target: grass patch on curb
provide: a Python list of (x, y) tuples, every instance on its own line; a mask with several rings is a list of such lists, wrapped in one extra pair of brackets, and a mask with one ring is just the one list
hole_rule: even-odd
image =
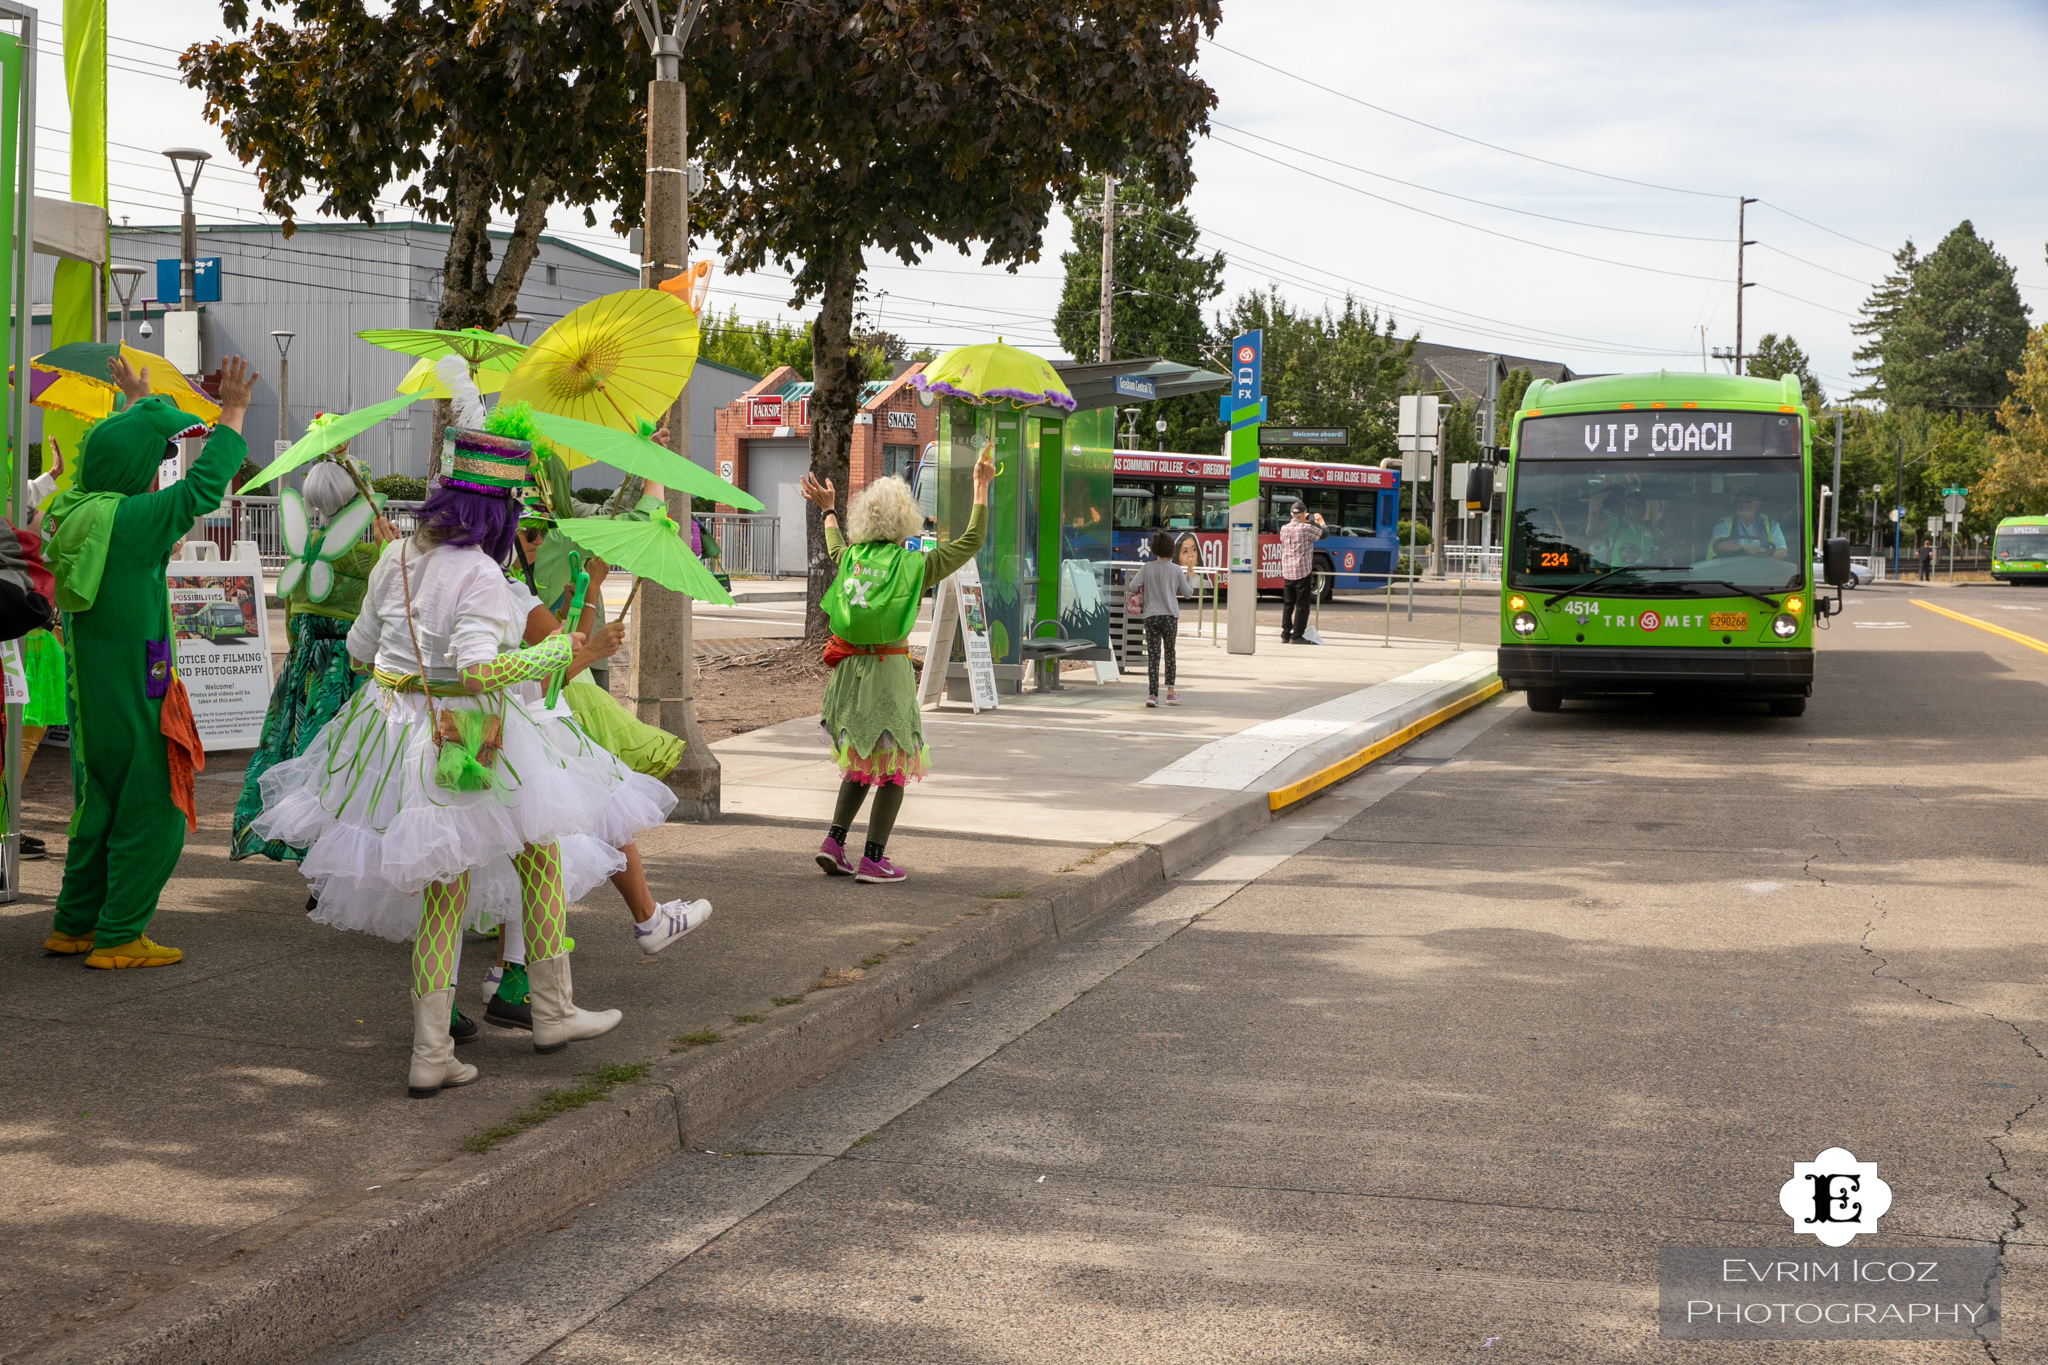
[(785, 1007), (802, 1003), (804, 996), (791, 996), (771, 997), (771, 1003), (777, 1007)]
[(739, 1025), (749, 1024), (760, 1021), (764, 1016), (758, 1013), (748, 1013), (746, 1014), (734, 1014), (730, 1016), (733, 1023)]
[(620, 1084), (643, 1084), (650, 1070), (648, 1063), (605, 1063), (595, 1068), (582, 1083), (571, 1089), (549, 1089), (532, 1105), (519, 1111), (508, 1121), (486, 1128), (464, 1140), (464, 1149), (477, 1154), (487, 1153), (497, 1145), (559, 1114), (578, 1109), (596, 1101), (608, 1099), (611, 1091)]
[(886, 960), (886, 954), (879, 953), (870, 955), (861, 959), (859, 965), (864, 969), (875, 967)]
[(676, 1036), (671, 1041), (671, 1051), (685, 1051), (693, 1048), (715, 1044), (723, 1040), (723, 1036), (718, 1032), (708, 1027), (695, 1032)]

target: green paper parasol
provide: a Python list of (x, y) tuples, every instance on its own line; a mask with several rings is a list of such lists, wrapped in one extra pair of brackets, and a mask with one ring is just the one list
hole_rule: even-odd
[(419, 395), (403, 395), (347, 414), (324, 414), (315, 418), (304, 435), (258, 474), (246, 482), (238, 492), (244, 494), (318, 458), (356, 435), (368, 430), (421, 399)]
[(763, 511), (763, 503), (702, 467), (640, 435), (535, 409), (531, 415), (537, 428), (555, 442), (644, 479), (747, 511)]
[(1004, 344), (999, 338), (997, 342), (957, 347), (941, 356), (909, 381), (914, 388), (984, 404), (1005, 403), (1021, 408), (1048, 406), (1072, 413), (1077, 402), (1050, 363), (1032, 354)]
[(359, 338), (378, 346), (405, 354), (432, 359), (454, 354), (462, 357), (472, 370), (487, 361), (504, 355), (521, 356), (528, 348), (509, 337), (475, 328), (467, 328), (459, 331), (428, 329), (371, 329), (356, 333)]
[(575, 518), (556, 522), (555, 529), (586, 550), (627, 571), (699, 600), (734, 606), (734, 599), (688, 548), (675, 522), (662, 515), (646, 521), (626, 521), (609, 518)]

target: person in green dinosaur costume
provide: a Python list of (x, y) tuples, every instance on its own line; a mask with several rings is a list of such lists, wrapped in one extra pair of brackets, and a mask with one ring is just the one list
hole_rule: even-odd
[(175, 676), (166, 573), (170, 554), (202, 515), (215, 510), (248, 451), (240, 430), (256, 376), (239, 356), (221, 367), (220, 416), (202, 452), (183, 479), (157, 492), (159, 464), (177, 452), (177, 439), (204, 430), (189, 414), (147, 394), (147, 384), (117, 358), (112, 377), (128, 396), (127, 407), (95, 425), (80, 451), (76, 485), (53, 502), (48, 516), (56, 528), (50, 555), (74, 692), (73, 746), (80, 771), (79, 796), (48, 952), (85, 955), (89, 968), (163, 967), (182, 960), (180, 950), (155, 944), (144, 933), (179, 858), (191, 816), (190, 769), (199, 763), (189, 710)]

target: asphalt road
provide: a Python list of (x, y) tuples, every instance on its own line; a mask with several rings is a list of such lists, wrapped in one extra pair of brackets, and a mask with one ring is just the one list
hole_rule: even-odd
[[(1804, 718), (1772, 718), (1757, 707), (1587, 703), (1536, 716), (1510, 697), (1465, 716), (1266, 830), (1202, 875), (960, 999), (809, 1087), (388, 1323), (340, 1358), (350, 1361), (747, 1362), (1510, 1361), (2048, 1360), (2037, 1211), (2048, 1206), (2041, 803), (2048, 786), (2048, 593), (1933, 591), (1866, 587), (1822, 640), (1816, 696)], [(1993, 1343), (1660, 1343), (1656, 1323), (1657, 1249), (1666, 1245), (1806, 1246), (1776, 1202), (1793, 1164), (1837, 1144), (1876, 1164), (1895, 1200), (1869, 1245), (2004, 1247), (2004, 1338)], [(1917, 605), (1918, 598), (2043, 642), (2038, 648)]]

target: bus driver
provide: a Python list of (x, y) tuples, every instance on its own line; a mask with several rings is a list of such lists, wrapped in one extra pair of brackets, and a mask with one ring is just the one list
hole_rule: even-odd
[(1734, 514), (1717, 522), (1710, 539), (1711, 557), (1728, 557), (1743, 555), (1786, 559), (1788, 552), (1782, 527), (1762, 513), (1762, 496), (1754, 487), (1745, 487), (1734, 494)]

